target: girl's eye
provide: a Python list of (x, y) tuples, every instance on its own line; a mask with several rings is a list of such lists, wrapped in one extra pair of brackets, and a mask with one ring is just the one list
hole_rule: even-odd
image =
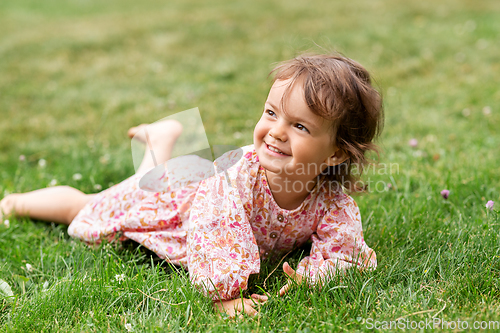
[(271, 110), (267, 109), (266, 111), (265, 109), (265, 113), (266, 113), (271, 116), (275, 116), (275, 112)]
[(298, 129), (306, 132), (309, 133), (309, 131), (306, 127), (301, 124), (297, 124), (296, 126)]

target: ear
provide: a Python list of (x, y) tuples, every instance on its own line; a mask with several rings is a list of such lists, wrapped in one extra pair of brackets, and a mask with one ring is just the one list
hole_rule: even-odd
[(339, 148), (336, 148), (336, 150), (333, 155), (330, 156), (323, 162), (329, 166), (333, 166), (338, 165), (342, 163), (348, 159), (348, 157), (347, 153), (343, 150)]

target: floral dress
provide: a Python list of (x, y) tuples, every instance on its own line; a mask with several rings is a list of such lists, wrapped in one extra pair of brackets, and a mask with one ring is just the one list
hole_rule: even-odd
[[(314, 284), (320, 279), (324, 282), (338, 270), (351, 267), (376, 268), (376, 254), (364, 242), (359, 210), (354, 200), (336, 187), (330, 187), (327, 180), (320, 181), (298, 208), (291, 210), (281, 209), (274, 200), (266, 179), (265, 171), (260, 164), (252, 144), (243, 148), (243, 157), (239, 151), (228, 152), (212, 163), (195, 156), (185, 157), (191, 159), (180, 168), (170, 168), (157, 180), (168, 184), (163, 192), (148, 192), (139, 188), (139, 180), (143, 175), (135, 175), (95, 196), (79, 213), (72, 222), (68, 230), (70, 235), (88, 242), (97, 242), (101, 239), (114, 237), (118, 232), (122, 239), (132, 239), (153, 251), (160, 257), (188, 269), (192, 283), (213, 299), (227, 300), (240, 297), (240, 289), (246, 289), (249, 276), (259, 272), (261, 260), (271, 256), (282, 255), (312, 239), (311, 254), (302, 259), (296, 272), (306, 276), (309, 283)], [(183, 175), (207, 172), (225, 170), (196, 182), (186, 182)]]

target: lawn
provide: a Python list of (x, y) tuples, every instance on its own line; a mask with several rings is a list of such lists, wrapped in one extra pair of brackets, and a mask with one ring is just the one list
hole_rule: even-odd
[[(398, 320), (407, 328), (413, 323), (446, 321), (444, 328), (454, 329), (500, 323), (500, 218), (500, 148), (500, 44), (500, 3), (496, 0), (398, 1), (394, 0), (310, 1), (238, 1), (74, 0), (68, 1), (2, 0), (0, 10), (0, 196), (64, 183), (91, 194), (117, 183), (134, 173), (127, 130), (130, 126), (154, 121), (177, 112), (199, 106), (210, 143), (242, 146), (252, 142), (253, 127), (260, 115), (269, 87), (268, 73), (275, 63), (307, 51), (337, 50), (363, 64), (371, 71), (384, 96), (385, 128), (378, 142), (383, 150), (377, 163), (363, 177), (370, 186), (369, 193), (355, 197), (362, 213), (365, 241), (377, 252), (378, 268), (372, 272), (349, 271), (320, 290), (300, 286), (282, 298), (275, 297), (261, 307), (257, 317), (232, 320), (216, 316), (209, 301), (191, 287), (187, 273), (165, 263), (146, 250), (128, 242), (92, 248), (67, 236), (66, 227), (19, 218), (0, 225), (0, 278), (10, 285), (16, 300), (0, 299), (0, 331), (35, 331), (256, 331), (366, 331)], [(268, 261), (253, 281), (250, 291), (276, 292), (287, 280), (277, 261)], [(303, 247), (290, 255), (294, 266), (309, 250)], [(498, 202), (491, 211), (485, 207), (489, 200)], [(450, 191), (447, 200), (439, 194), (444, 188)]]

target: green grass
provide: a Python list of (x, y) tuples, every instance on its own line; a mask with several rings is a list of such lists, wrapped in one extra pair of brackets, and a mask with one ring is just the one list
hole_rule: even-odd
[[(261, 308), (261, 316), (233, 321), (215, 316), (210, 303), (190, 286), (187, 273), (169, 266), (130, 243), (91, 248), (67, 236), (65, 227), (22, 219), (11, 219), (9, 228), (0, 225), (0, 278), (10, 283), (16, 298), (15, 302), (0, 301), (0, 331), (126, 331), (125, 324), (130, 323), (135, 331), (368, 331), (367, 320), (426, 320), (434, 316), (448, 320), (499, 320), (500, 302), (500, 221), (497, 213), (485, 210), (487, 200), (500, 201), (500, 171), (498, 167), (500, 110), (498, 46), (500, 4), (497, 0), (400, 2), (395, 0), (293, 1), (66, 1), (3, 0), (0, 5), (0, 193), (23, 192), (47, 186), (53, 179), (90, 193), (119, 182), (133, 173), (130, 144), (125, 134), (128, 127), (198, 106), (212, 144), (249, 144), (269, 86), (268, 73), (273, 64), (307, 50), (336, 49), (364, 64), (373, 74), (385, 97), (386, 126), (379, 142), (383, 149), (380, 162), (399, 165), (392, 173), (368, 173), (364, 180), (390, 182), (394, 189), (355, 197), (362, 211), (365, 240), (377, 253), (379, 266), (375, 272), (362, 273), (351, 271), (319, 290), (298, 288), (283, 298), (274, 298)], [(254, 280), (250, 291), (258, 291), (277, 263), (268, 261)], [(266, 281), (267, 290), (274, 292), (287, 280), (279, 268)], [(294, 252), (290, 261), (295, 265), (308, 248)], [(439, 194), (444, 187), (451, 191), (448, 201)], [(410, 138), (418, 138), (418, 148), (407, 145)], [(37, 166), (41, 157), (47, 161), (45, 169)], [(84, 176), (79, 182), (71, 177), (77, 172)], [(124, 282), (115, 278), (124, 273)]]

